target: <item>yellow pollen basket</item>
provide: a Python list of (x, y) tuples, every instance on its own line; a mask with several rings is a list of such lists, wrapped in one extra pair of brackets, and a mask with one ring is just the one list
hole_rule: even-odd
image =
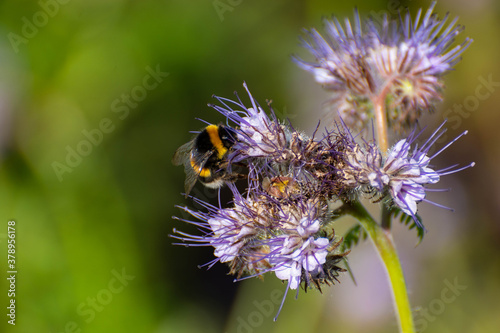
[(209, 135), (210, 140), (216, 149), (218, 154), (218, 158), (221, 160), (228, 150), (223, 144), (221, 139), (219, 135), (218, 126), (214, 125), (210, 125), (206, 127), (206, 130)]

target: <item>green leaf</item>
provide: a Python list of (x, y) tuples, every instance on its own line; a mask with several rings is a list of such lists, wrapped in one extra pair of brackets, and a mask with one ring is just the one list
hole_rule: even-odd
[(345, 257), (342, 259), (346, 268), (346, 269), (354, 284), (355, 285), (357, 286), (357, 282), (356, 281), (353, 273), (348, 262), (347, 258)]
[[(357, 224), (347, 231), (343, 238), (343, 242), (341, 246), (342, 252), (348, 251), (353, 247), (358, 244), (361, 239), (364, 240), (369, 236), (364, 229), (360, 224)], [(348, 272), (355, 285), (357, 285), (354, 275), (348, 263), (347, 258), (344, 257), (343, 259), (346, 269)]]
[(347, 231), (343, 238), (342, 249), (344, 251), (350, 250), (353, 246), (357, 245), (361, 239), (364, 240), (366, 239), (368, 235), (367, 234), (363, 227), (359, 224), (354, 225), (351, 229)]
[(419, 245), (423, 239), (425, 233), (425, 229), (422, 226), (422, 221), (421, 217), (417, 214), (415, 215), (416, 219), (420, 222), (420, 226), (417, 224), (412, 216), (405, 213), (400, 209), (396, 207), (392, 207), (390, 211), (391, 217), (397, 218), (399, 215), (399, 218), (400, 222), (407, 226), (408, 226), (409, 230), (414, 229), (416, 229), (418, 238), (418, 241), (416, 245)]

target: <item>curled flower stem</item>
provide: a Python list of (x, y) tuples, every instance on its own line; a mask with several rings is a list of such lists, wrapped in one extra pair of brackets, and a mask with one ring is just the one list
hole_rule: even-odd
[(393, 293), (393, 299), (395, 304), (400, 330), (401, 333), (412, 333), (416, 332), (415, 330), (404, 277), (403, 272), (391, 234), (383, 229), (370, 215), (362, 205), (358, 201), (343, 205), (347, 213), (358, 219), (359, 222), (366, 231), (374, 244), (380, 257), (386, 268)]

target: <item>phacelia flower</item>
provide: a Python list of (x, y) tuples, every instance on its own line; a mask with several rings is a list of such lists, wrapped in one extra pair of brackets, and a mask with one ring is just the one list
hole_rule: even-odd
[(230, 262), (231, 274), (236, 274), (238, 278), (247, 274), (255, 275), (270, 267), (266, 259), (269, 248), (257, 237), (271, 227), (272, 220), (264, 206), (253, 200), (242, 197), (233, 184), (230, 187), (234, 195), (234, 205), (230, 208), (218, 208), (194, 197), (195, 202), (206, 208), (206, 212), (195, 211), (187, 207), (179, 207), (192, 216), (200, 220), (200, 222), (176, 218), (199, 227), (203, 232), (202, 236), (188, 234), (175, 230), (173, 231), (179, 235), (173, 237), (188, 243), (214, 247), (214, 254), (217, 259), (210, 263), (210, 267), (217, 262)]
[(264, 192), (254, 191), (244, 198), (233, 185), (229, 185), (234, 195), (233, 205), (228, 208), (218, 208), (198, 199), (194, 200), (208, 210), (204, 212), (198, 212), (186, 207), (180, 208), (200, 221), (182, 220), (195, 225), (205, 233), (201, 236), (188, 234), (175, 230), (176, 235), (172, 236), (189, 245), (212, 246), (217, 259), (210, 263), (210, 266), (217, 262), (225, 262), (229, 264), (231, 274), (235, 274), (238, 279), (253, 276), (260, 276), (267, 272), (273, 272), (280, 279), (288, 283), (287, 289), (297, 289), (301, 284), (306, 289), (312, 286), (319, 288), (321, 284), (331, 284), (337, 281), (338, 272), (344, 270), (337, 264), (346, 253), (339, 253), (340, 240), (335, 238), (333, 228), (328, 227), (330, 214), (326, 201), (315, 198), (296, 198), (292, 201), (274, 199)]
[(448, 13), (442, 20), (432, 13), (436, 4), (434, 1), (421, 20), (422, 10), (418, 11), (416, 18), (412, 21), (409, 11), (398, 20), (389, 20), (386, 15), (380, 24), (369, 19), (363, 24), (356, 10), (353, 25), (346, 19), (344, 26), (335, 18), (325, 21), (327, 37), (323, 37), (316, 29), (309, 30), (303, 44), (315, 58), (316, 62), (309, 62), (296, 58), (297, 64), (314, 75), (315, 80), (333, 93), (332, 102), (347, 125), (351, 127), (364, 128), (372, 117), (373, 104), (383, 102), (387, 111), (388, 123), (397, 129), (411, 126), (415, 123), (423, 110), (432, 110), (436, 102), (442, 99), (441, 93), (443, 86), (442, 75), (451, 70), (460, 59), (461, 54), (473, 40), (468, 38), (461, 44), (452, 47), (456, 36), (463, 30), (462, 26), (456, 25), (457, 17), (447, 25)]
[(241, 101), (233, 101), (220, 97), (216, 97), (222, 105), (209, 105), (225, 116), (230, 121), (236, 124), (238, 140), (233, 148), (234, 154), (230, 158), (233, 162), (237, 162), (243, 159), (251, 157), (259, 157), (279, 159), (284, 156), (289, 138), (289, 134), (286, 127), (278, 121), (272, 109), (269, 117), (259, 104), (255, 100), (249, 91), (245, 82), (244, 86), (249, 96), (252, 106), (247, 108)]
[(368, 188), (376, 191), (383, 196), (388, 195), (391, 199), (394, 205), (406, 214), (414, 217), (416, 223), (421, 227), (420, 223), (415, 217), (417, 210), (417, 203), (424, 201), (431, 202), (425, 199), (428, 185), (437, 183), (442, 176), (460, 171), (466, 168), (474, 166), (474, 162), (461, 168), (456, 165), (436, 171), (430, 164), (431, 160), (448, 147), (459, 138), (468, 132), (464, 132), (436, 153), (430, 156), (429, 151), (435, 142), (444, 134), (445, 130), (441, 130), (445, 123), (443, 123), (420, 148), (416, 145), (412, 150), (411, 146), (419, 135), (398, 141), (387, 153), (387, 157), (383, 155), (374, 143), (357, 144), (353, 142), (345, 155), (346, 166), (341, 171), (346, 186), (356, 188)]

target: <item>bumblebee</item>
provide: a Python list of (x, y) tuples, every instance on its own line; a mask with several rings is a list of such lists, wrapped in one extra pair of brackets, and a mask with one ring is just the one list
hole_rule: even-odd
[(172, 159), (173, 165), (184, 165), (186, 175), (185, 186), (186, 197), (198, 180), (207, 187), (216, 189), (223, 186), (226, 181), (234, 181), (245, 176), (227, 171), (228, 164), (227, 159), (228, 153), (236, 141), (236, 133), (232, 128), (221, 125), (209, 125), (200, 132), (194, 139), (178, 148)]

